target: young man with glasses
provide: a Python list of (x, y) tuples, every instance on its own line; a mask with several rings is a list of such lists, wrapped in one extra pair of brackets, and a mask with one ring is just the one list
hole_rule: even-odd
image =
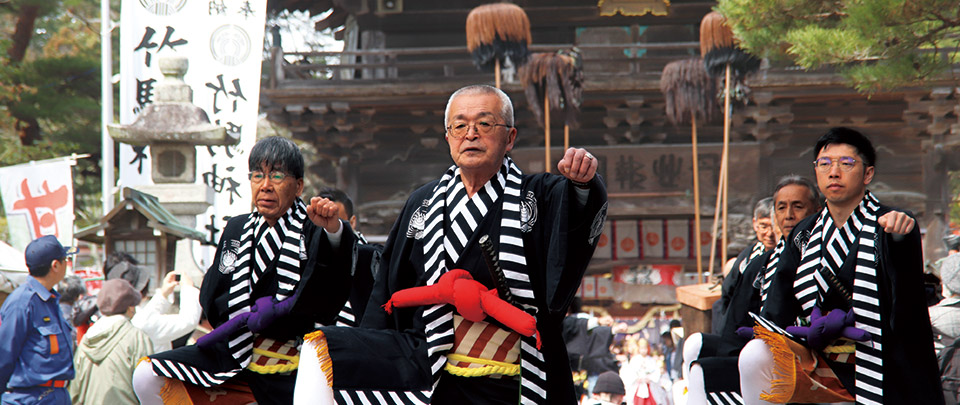
[(275, 136), (259, 140), (251, 150), (248, 162), (253, 212), (231, 218), (224, 229), (211, 267), (207, 270), (200, 291), (200, 303), (209, 322), (218, 328), (193, 345), (158, 353), (138, 365), (133, 378), (137, 395), (142, 404), (173, 403), (179, 399), (207, 395), (201, 389), (213, 387), (218, 393), (220, 403), (247, 403), (255, 399), (258, 404), (288, 404), (292, 402), (300, 338), (320, 324), (333, 324), (349, 295), (350, 263), (355, 237), (349, 225), (338, 219), (338, 206), (327, 198), (313, 197), (309, 204), (302, 201), (304, 162), (298, 146), (286, 138)]
[[(853, 129), (840, 127), (829, 130), (816, 144), (814, 165), (818, 187), (826, 199), (826, 207), (796, 224), (787, 239), (771, 281), (769, 295), (778, 298), (764, 301), (755, 331), (758, 338), (749, 342), (740, 353), (739, 368), (743, 399), (746, 404), (831, 402), (943, 404), (922, 277), (923, 269), (919, 230), (912, 227), (913, 220), (901, 216), (882, 218), (891, 208), (880, 204), (867, 188), (876, 174), (876, 152), (869, 139)], [(890, 231), (908, 223), (913, 229), (904, 236)]]
[[(325, 327), (305, 339), (295, 403), (359, 403), (514, 404), (519, 403), (572, 404), (576, 401), (564, 342), (561, 336), (561, 323), (588, 264), (601, 231), (606, 211), (606, 191), (597, 173), (598, 161), (584, 149), (569, 148), (558, 164), (560, 175), (543, 173), (524, 175), (508, 155), (516, 139), (512, 104), (504, 92), (489, 86), (468, 86), (450, 95), (445, 114), (446, 139), (453, 163), (442, 177), (412, 192), (385, 245), (378, 278), (360, 328)], [(489, 270), (480, 245), (489, 242), (502, 273)]]
[(73, 365), (72, 328), (64, 319), (58, 303), (60, 294), (53, 289), (66, 275), (69, 259), (76, 251), (68, 247), (62, 246), (55, 236), (47, 235), (34, 240), (25, 248), (25, 259), (30, 275), (26, 282), (17, 287), (0, 308), (0, 403), (7, 404), (35, 403), (44, 404), (71, 404), (70, 396), (65, 387), (76, 376)]

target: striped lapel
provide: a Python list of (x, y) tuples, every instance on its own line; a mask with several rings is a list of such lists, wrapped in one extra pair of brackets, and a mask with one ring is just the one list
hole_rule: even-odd
[[(498, 175), (484, 186), (487, 196), (471, 202), (490, 201), (489, 208), (446, 206), (447, 201), (454, 203), (461, 201), (467, 196), (456, 186), (459, 170), (454, 166), (447, 170), (434, 190), (433, 196), (420, 207), (424, 212), (423, 246), (429, 285), (434, 283), (447, 269), (445, 264), (449, 256), (451, 263), (455, 263), (461, 252), (448, 248), (464, 245), (473, 232), (467, 233), (460, 227), (460, 235), (445, 235), (443, 223), (444, 212), (449, 211), (451, 219), (458, 220), (460, 215), (486, 213), (498, 197), (489, 195), (502, 190), (502, 208), (498, 254), (509, 287), (525, 310), (536, 315), (536, 307), (524, 256), (520, 214), (522, 173), (510, 158), (506, 157)], [(429, 359), (434, 377), (438, 378), (446, 362), (445, 353), (451, 349), (454, 343), (453, 308), (445, 305), (435, 305), (423, 311)], [(523, 337), (521, 341), (521, 403), (546, 403), (546, 379), (544, 357), (537, 348), (536, 337)], [(472, 215), (472, 219), (464, 218), (457, 226), (469, 225), (471, 220), (479, 223), (483, 216)], [(451, 231), (456, 234), (457, 230), (451, 225)]]
[(852, 305), (855, 315), (855, 327), (871, 332), (871, 341), (856, 343), (856, 382), (854, 392), (858, 404), (882, 403), (883, 384), (882, 365), (882, 317), (879, 305), (878, 271), (879, 263), (876, 244), (878, 239), (877, 218), (879, 203), (868, 190), (861, 203), (842, 227), (835, 228), (826, 207), (821, 213), (813, 229), (808, 243), (803, 251), (794, 286), (795, 294), (803, 310), (801, 316), (808, 320), (813, 307), (823, 300), (830, 285), (818, 273), (822, 266), (835, 273), (839, 270), (850, 253), (856, 254)]
[(758, 280), (760, 280), (760, 286), (761, 308), (762, 308), (767, 299), (772, 281), (781, 255), (785, 247), (785, 238), (781, 237), (763, 270), (758, 276)]
[[(260, 276), (271, 268), (275, 268), (278, 282), (276, 300), (283, 300), (293, 294), (300, 279), (300, 261), (305, 253), (305, 244), (302, 229), (306, 213), (305, 205), (298, 197), (293, 205), (277, 222), (276, 226), (269, 228), (258, 213), (253, 213), (245, 224), (241, 237), (239, 249), (236, 254), (237, 264), (232, 274), (228, 312), (231, 319), (236, 316), (249, 311), (252, 304), (251, 295), (253, 287), (259, 280)], [(255, 336), (248, 330), (244, 329), (235, 333), (228, 342), (231, 354), (244, 369), (249, 364)], [(269, 243), (259, 239), (254, 248), (255, 233), (259, 233), (262, 238), (269, 238)]]

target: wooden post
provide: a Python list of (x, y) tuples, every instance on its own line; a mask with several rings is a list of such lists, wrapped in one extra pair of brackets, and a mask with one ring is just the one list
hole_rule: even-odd
[(545, 90), (544, 99), (544, 122), (545, 134), (544, 132), (545, 140), (545, 173), (551, 173), (551, 154), (550, 147), (551, 149), (550, 136), (550, 110), (549, 99)]
[(725, 265), (727, 258), (728, 232), (728, 217), (727, 213), (728, 209), (729, 167), (729, 147), (730, 117), (730, 95), (731, 67), (728, 63), (725, 69), (724, 111), (723, 152), (722, 160), (727, 163), (722, 174), (724, 178), (723, 187), (723, 227), (721, 253), (721, 266)]
[(692, 136), (693, 188), (695, 216), (695, 225), (694, 236), (691, 241), (695, 244), (697, 271), (697, 275), (698, 283), (703, 283), (702, 264), (702, 249), (700, 241), (701, 223), (699, 193), (698, 155), (697, 142), (697, 136), (696, 113), (692, 112)]
[(714, 267), (716, 256), (716, 252), (717, 236), (721, 220), (720, 215), (722, 199), (722, 191), (725, 180), (724, 172), (725, 174), (727, 161), (721, 158), (721, 165), (717, 190), (717, 195), (714, 216), (714, 222), (712, 226), (710, 260), (708, 268), (708, 277), (713, 277)]

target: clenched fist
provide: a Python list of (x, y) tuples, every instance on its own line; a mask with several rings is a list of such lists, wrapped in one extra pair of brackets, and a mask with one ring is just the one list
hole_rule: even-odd
[(339, 209), (336, 203), (326, 198), (318, 197), (312, 197), (306, 209), (307, 214), (311, 221), (316, 225), (323, 228), (329, 233), (337, 233), (340, 229), (340, 220), (338, 215)]

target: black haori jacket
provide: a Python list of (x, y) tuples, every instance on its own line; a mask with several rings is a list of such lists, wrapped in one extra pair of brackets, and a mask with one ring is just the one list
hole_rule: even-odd
[[(357, 401), (364, 397), (378, 403), (380, 398), (403, 398), (402, 402), (428, 401), (434, 380), (429, 359), (423, 312), (429, 307), (395, 308), (390, 315), (382, 307), (393, 293), (404, 289), (426, 285), (429, 275), (425, 271), (424, 242), (408, 232), (425, 200), (431, 199), (439, 179), (413, 191), (393, 228), (384, 249), (379, 276), (376, 281), (360, 328), (321, 328), (327, 340), (333, 371), (333, 388), (338, 402)], [(574, 186), (562, 176), (548, 174), (521, 175), (520, 195), (527, 212), (521, 216), (524, 253), (536, 308), (537, 327), (542, 340), (541, 351), (545, 364), (545, 384), (546, 404), (576, 404), (565, 345), (561, 336), (561, 325), (568, 307), (580, 284), (597, 242), (606, 214), (606, 190), (599, 175), (591, 183), (588, 200), (584, 206), (575, 210), (576, 199)], [(487, 233), (497, 247), (499, 242), (503, 199), (501, 195), (479, 224), (456, 263), (448, 264), (448, 269), (467, 269), (475, 279), (490, 289), (494, 286), (477, 240)], [(436, 393), (449, 383), (451, 376), (440, 370)], [(515, 393), (507, 401), (515, 403), (519, 400)], [(494, 398), (478, 399), (493, 404)]]
[[(282, 342), (301, 339), (303, 335), (316, 329), (319, 324), (332, 325), (347, 300), (351, 285), (351, 264), (356, 246), (356, 238), (349, 225), (341, 221), (343, 227), (340, 246), (335, 252), (331, 247), (325, 231), (306, 218), (302, 230), (302, 249), (306, 257), (299, 260), (300, 279), (294, 290), (296, 302), (290, 314), (278, 318), (259, 335)], [(163, 375), (197, 385), (206, 386), (217, 385), (218, 381), (236, 375), (241, 369), (240, 363), (233, 357), (226, 341), (220, 341), (213, 348), (201, 349), (194, 345), (182, 347), (152, 355), (154, 370)], [(199, 297), (204, 314), (212, 326), (217, 327), (229, 319), (229, 291), (232, 284), (232, 264), (236, 259), (236, 253), (245, 225), (253, 213), (234, 217), (225, 226), (212, 264), (205, 274)], [(276, 270), (278, 260), (274, 260), (263, 273), (250, 295), (250, 304), (258, 298), (277, 295), (280, 280)], [(293, 394), (292, 389), (267, 398), (256, 398), (261, 403), (290, 403)], [(255, 372), (242, 375), (256, 377)], [(335, 285), (339, 288), (329, 289), (327, 285)], [(193, 371), (193, 376), (187, 376), (186, 371)], [(291, 389), (294, 376), (290, 376)], [(158, 370), (158, 365), (168, 372)]]
[[(923, 285), (923, 267), (919, 226), (899, 241), (878, 226), (876, 240), (878, 296), (881, 319), (882, 343), (883, 402), (891, 404), (943, 404), (943, 399), (938, 368), (933, 348), (933, 340)], [(794, 284), (801, 258), (797, 235), (812, 230), (820, 214), (814, 214), (801, 221), (790, 234), (771, 286), (770, 297), (779, 297), (766, 301), (760, 315), (782, 327), (791, 326), (802, 313), (801, 304), (794, 290)], [(838, 278), (852, 291), (858, 248), (851, 250), (837, 274)], [(850, 393), (854, 393), (854, 368), (851, 364), (830, 365)], [(824, 301), (823, 312), (840, 307), (845, 304), (832, 297)], [(879, 205), (877, 218), (890, 211), (890, 207)]]

